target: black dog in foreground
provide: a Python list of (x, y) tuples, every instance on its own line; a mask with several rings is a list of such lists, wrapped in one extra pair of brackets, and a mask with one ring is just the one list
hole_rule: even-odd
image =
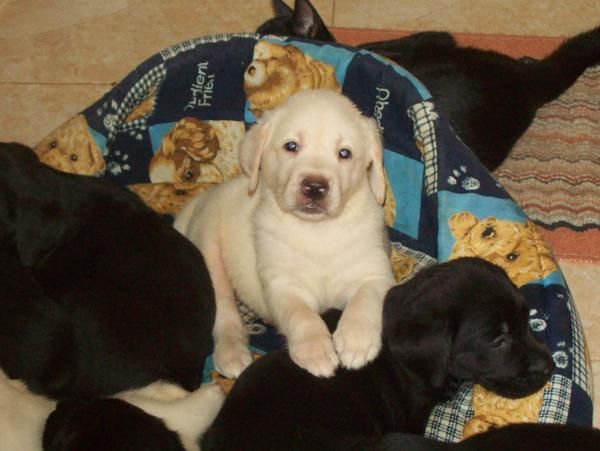
[(347, 451), (514, 451), (588, 451), (600, 449), (600, 430), (592, 428), (570, 425), (544, 424), (528, 424), (515, 424), (491, 430), (482, 434), (478, 434), (458, 443), (445, 443), (410, 434), (388, 434), (381, 439), (370, 443), (362, 443)]
[(136, 195), (105, 180), (59, 172), (40, 163), (31, 149), (20, 144), (0, 144), (0, 327), (0, 365), (9, 377), (23, 380), (33, 392), (53, 398), (94, 398), (144, 386), (159, 380), (171, 382), (191, 391), (200, 386), (205, 356), (209, 353), (215, 311), (214, 294), (207, 269), (199, 251), (159, 215), (147, 208)]
[(382, 351), (373, 363), (354, 371), (340, 369), (334, 377), (325, 379), (313, 376), (293, 363), (285, 351), (271, 353), (259, 359), (244, 371), (228, 396), (222, 409), (202, 442), (202, 450), (345, 450), (393, 432), (423, 433), (430, 412), (435, 404), (452, 396), (457, 380), (473, 381), (505, 397), (522, 397), (541, 389), (549, 378), (554, 366), (547, 347), (534, 336), (529, 326), (529, 310), (523, 296), (500, 268), (479, 258), (463, 258), (422, 270), (411, 280), (390, 290), (385, 300)]
[[(490, 171), (501, 165), (519, 138), (531, 124), (537, 111), (542, 105), (555, 99), (572, 85), (587, 68), (600, 63), (600, 26), (567, 40), (549, 56), (539, 61), (531, 59), (515, 59), (501, 53), (473, 48), (459, 47), (451, 35), (444, 32), (427, 32), (417, 33), (400, 39), (362, 44), (359, 47), (375, 52), (394, 61), (414, 74), (431, 92), (437, 109), (448, 121), (457, 134), (473, 151)], [(289, 8), (282, 0), (272, 0), (276, 16), (264, 23), (256, 31), (260, 33), (299, 37), (332, 42), (335, 40), (316, 10), (308, 0), (296, 0), (294, 9)]]
[(43, 438), (43, 451), (185, 451), (178, 434), (168, 429), (163, 421), (124, 401), (117, 399), (99, 399), (88, 403), (75, 401), (60, 402), (54, 412), (48, 417)]

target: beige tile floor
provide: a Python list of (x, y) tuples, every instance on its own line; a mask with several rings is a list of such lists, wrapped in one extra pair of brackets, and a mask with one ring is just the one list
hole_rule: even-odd
[[(164, 48), (182, 40), (200, 35), (230, 32), (251, 31), (270, 15), (270, 0), (52, 0), (0, 0), (0, 141), (14, 140), (33, 145), (58, 125), (93, 102), (144, 59)], [(600, 0), (506, 0), (501, 2), (491, 0), (314, 0), (314, 4), (330, 26), (410, 30), (443, 29), (458, 32), (473, 32), (527, 35), (567, 36), (600, 24)], [(561, 265), (578, 306), (590, 345), (596, 384), (600, 393), (600, 265), (561, 261)], [(600, 413), (600, 394), (596, 398), (596, 412)], [(594, 423), (600, 426), (598, 413)]]

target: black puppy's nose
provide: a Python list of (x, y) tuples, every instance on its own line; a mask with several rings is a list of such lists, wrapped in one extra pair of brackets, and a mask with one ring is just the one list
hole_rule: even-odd
[(328, 191), (329, 187), (327, 180), (321, 177), (306, 177), (301, 184), (302, 191), (305, 196), (311, 199), (316, 200), (324, 198)]

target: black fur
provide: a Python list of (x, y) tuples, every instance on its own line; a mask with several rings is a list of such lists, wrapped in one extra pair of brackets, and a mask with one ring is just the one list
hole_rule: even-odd
[[(429, 89), (439, 112), (445, 117), (456, 132), (490, 171), (496, 169), (508, 155), (517, 141), (530, 125), (538, 108), (557, 97), (573, 84), (586, 68), (600, 63), (600, 27), (569, 39), (550, 55), (539, 62), (531, 58), (515, 59), (497, 52), (458, 46), (450, 34), (443, 32), (429, 32), (417, 33), (400, 39), (362, 44), (361, 47), (383, 55), (409, 70)], [(266, 22), (258, 28), (258, 32), (308, 38), (326, 41), (334, 41), (332, 35), (308, 0), (296, 0), (296, 8), (292, 13), (275, 10), (277, 17)], [(283, 2), (279, 0), (272, 1), (281, 11)], [(304, 14), (295, 14), (300, 7)]]
[[(546, 383), (554, 366), (547, 347), (535, 338), (529, 327), (529, 310), (522, 295), (500, 268), (478, 258), (464, 258), (423, 270), (407, 283), (392, 288), (384, 301), (383, 350), (372, 364), (355, 371), (339, 370), (333, 378), (317, 378), (295, 365), (285, 351), (271, 353), (259, 359), (243, 372), (202, 443), (204, 451), (219, 450), (346, 450), (354, 444), (392, 432), (422, 433), (431, 410), (437, 402), (452, 397), (459, 379), (474, 381), (507, 397), (520, 397), (537, 391)], [(336, 323), (329, 312), (328, 324)]]
[(177, 434), (167, 428), (161, 420), (124, 401), (116, 399), (100, 399), (89, 402), (66, 401), (59, 402), (54, 412), (50, 414), (46, 423), (43, 436), (43, 451), (185, 451)]
[(147, 208), (136, 195), (105, 180), (59, 172), (40, 163), (32, 150), (22, 145), (1, 143), (0, 148), (0, 326), (0, 365), (9, 377), (24, 380), (32, 391), (54, 398), (92, 398), (146, 385), (159, 379), (174, 382), (188, 390), (193, 390), (200, 386), (204, 359), (209, 351), (215, 311), (214, 295), (208, 272), (200, 252), (159, 215)]
[(514, 424), (473, 436), (459, 443), (443, 443), (415, 435), (398, 433), (385, 435), (382, 439), (371, 442), (367, 441), (357, 444), (347, 451), (507, 451), (511, 450), (542, 451), (588, 451), (600, 449), (600, 430), (586, 427), (571, 425), (541, 424)]
[(281, 0), (272, 0), (272, 5), (275, 16), (261, 25), (257, 30), (258, 33), (269, 34), (274, 34), (282, 36), (296, 36), (329, 42), (333, 42), (336, 40), (329, 31), (317, 11), (309, 1), (297, 0), (293, 9)]

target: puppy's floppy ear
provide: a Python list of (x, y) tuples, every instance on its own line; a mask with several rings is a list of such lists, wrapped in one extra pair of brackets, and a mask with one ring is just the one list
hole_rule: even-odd
[(45, 258), (56, 248), (67, 228), (68, 219), (59, 203), (54, 201), (46, 201), (38, 199), (25, 199), (21, 200), (17, 209), (16, 220), (16, 239), (17, 247), (22, 264), (27, 267), (31, 267)]
[(451, 351), (452, 338), (448, 321), (437, 319), (426, 324), (420, 323), (415, 323), (411, 325), (405, 324), (402, 328), (398, 328), (392, 339), (388, 340), (388, 347), (394, 361), (400, 361), (416, 372), (435, 389), (443, 394), (447, 389)]
[(446, 393), (448, 380), (452, 343), (452, 325), (448, 313), (434, 307), (445, 304), (442, 300), (434, 298), (445, 295), (434, 288), (429, 287), (430, 279), (418, 276), (404, 284), (395, 286), (389, 291), (384, 303), (384, 322), (383, 335), (385, 344), (394, 362), (402, 362), (402, 365), (419, 374), (421, 378), (442, 394)]
[(385, 200), (386, 190), (386, 181), (383, 164), (383, 152), (382, 139), (377, 124), (374, 119), (369, 118), (365, 118), (366, 122), (366, 138), (368, 141), (369, 152), (371, 159), (369, 167), (370, 167), (369, 180), (371, 188), (379, 205), (383, 205)]
[(258, 179), (262, 157), (268, 138), (270, 128), (268, 124), (268, 118), (272, 115), (265, 113), (261, 118), (258, 123), (253, 126), (244, 136), (240, 144), (240, 151), (239, 155), (240, 165), (245, 174), (249, 177), (248, 193), (251, 195), (256, 191), (258, 184)]
[(0, 176), (13, 192), (12, 210), (14, 211), (14, 225), (17, 248), (23, 266), (31, 267), (42, 259), (55, 248), (65, 230), (68, 218), (58, 198), (57, 190), (59, 190), (62, 175), (53, 169), (41, 163), (32, 149), (16, 143), (1, 143), (0, 148), (2, 155)]

